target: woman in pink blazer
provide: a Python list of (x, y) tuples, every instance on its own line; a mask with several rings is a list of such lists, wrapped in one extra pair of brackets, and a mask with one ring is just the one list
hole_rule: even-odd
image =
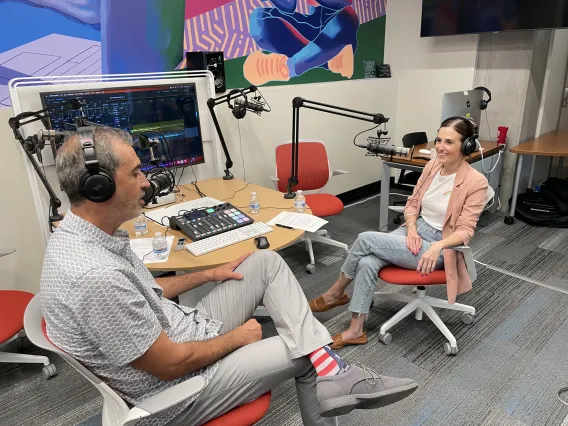
[[(464, 117), (450, 117), (442, 123), (437, 136), (435, 146), (437, 157), (426, 165), (416, 186), (406, 205), (404, 212), (405, 224), (392, 233), (368, 232), (360, 234), (350, 251), (337, 280), (326, 293), (310, 302), (312, 312), (322, 312), (350, 302), (349, 309), (352, 313), (351, 325), (348, 330), (334, 336), (332, 348), (337, 349), (347, 345), (368, 343), (363, 328), (378, 284), (377, 276), (379, 269), (391, 264), (417, 271), (426, 275), (437, 269), (445, 269), (447, 281), (447, 293), (449, 302), (454, 304), (456, 295), (471, 290), (471, 284), (462, 254), (448, 248), (468, 244), (474, 233), (478, 219), (485, 205), (488, 184), (487, 179), (464, 160), (467, 149), (477, 131), (474, 122)], [(353, 297), (351, 301), (344, 291), (353, 281), (354, 287)]]

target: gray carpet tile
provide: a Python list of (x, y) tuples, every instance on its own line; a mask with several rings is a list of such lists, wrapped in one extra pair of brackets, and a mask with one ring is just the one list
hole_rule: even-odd
[[(428, 319), (417, 321), (411, 316), (392, 328), (393, 341), (388, 347), (378, 341), (379, 327), (402, 307), (401, 303), (377, 300), (365, 326), (370, 340), (368, 345), (344, 348), (337, 352), (349, 362), (363, 363), (386, 375), (413, 377), (419, 384), (419, 389), (409, 398), (379, 410), (354, 412), (339, 419), (339, 425), (508, 425), (568, 425), (568, 409), (556, 400), (557, 389), (568, 384), (568, 318), (568, 296), (478, 265), (478, 278), (472, 291), (458, 297), (458, 302), (475, 306), (477, 313), (474, 324), (466, 325), (461, 322), (461, 313), (449, 310), (438, 310), (439, 315), (458, 340), (459, 354), (451, 358), (443, 353), (444, 337)], [(61, 359), (50, 355), (60, 374), (47, 382), (41, 375), (41, 366), (0, 364), (0, 425), (63, 425), (100, 426), (102, 399), (96, 390)], [(568, 290), (568, 230), (531, 227), (519, 221), (512, 226), (504, 225), (501, 216), (485, 215), (471, 244), (476, 259)], [(337, 279), (344, 257), (341, 250), (314, 242), (317, 270), (312, 276), (304, 270), (309, 258), (302, 243), (280, 251), (294, 272), (309, 299), (321, 295)], [(339, 215), (329, 218), (330, 237), (351, 245), (361, 232), (378, 228), (379, 197), (370, 201), (346, 209)], [(270, 410), (259, 426), (302, 425), (293, 381), (289, 381), (274, 389)], [(343, 306), (315, 316), (334, 334), (348, 327), (350, 315)], [(276, 334), (272, 321), (268, 318), (259, 318), (266, 338)], [(446, 298), (446, 286), (434, 286), (427, 289), (428, 296)], [(411, 290), (389, 285), (380, 291), (391, 292)], [(29, 349), (29, 353), (45, 353), (37, 349)], [(396, 228), (391, 222), (389, 230)]]

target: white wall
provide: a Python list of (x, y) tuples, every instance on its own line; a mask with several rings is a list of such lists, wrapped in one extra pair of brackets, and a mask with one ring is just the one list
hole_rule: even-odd
[(442, 95), (447, 92), (467, 90), (473, 88), (473, 82), (479, 36), (475, 35), (428, 38), (420, 38), (421, 0), (399, 0), (388, 2), (386, 32), (385, 63), (390, 64), (393, 76), (399, 81), (399, 91), (397, 113), (396, 137), (400, 140), (404, 134), (416, 131), (426, 131), (431, 141), (435, 137), (441, 118)]
[(0, 248), (16, 248), (17, 252), (11, 255), (0, 258), (0, 289), (18, 289), (34, 292), (38, 290), (44, 251), (43, 246), (43, 239), (38, 224), (29, 181), (23, 165), (22, 156), (24, 151), (18, 146), (7, 123), (12, 114), (12, 109), (0, 109), (0, 141), (2, 145), (2, 155), (0, 155), (0, 180), (3, 184), (0, 213)]

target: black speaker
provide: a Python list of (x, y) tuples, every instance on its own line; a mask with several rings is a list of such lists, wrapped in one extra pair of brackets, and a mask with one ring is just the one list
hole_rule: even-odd
[(223, 52), (186, 52), (187, 70), (208, 70), (212, 72), (214, 76), (216, 93), (225, 92), (226, 90), (226, 84), (224, 62), (224, 56)]

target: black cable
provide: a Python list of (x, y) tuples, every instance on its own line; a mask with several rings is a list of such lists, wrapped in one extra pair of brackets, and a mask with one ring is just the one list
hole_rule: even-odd
[(199, 188), (197, 184), (197, 179), (195, 171), (193, 166), (191, 166), (192, 171), (195, 179), (195, 181), (191, 183), (195, 186), (195, 187), (197, 191), (196, 191), (200, 196), (201, 197), (206, 197), (206, 194), (202, 192)]
[(557, 396), (560, 402), (565, 405), (568, 406), (568, 402), (567, 401), (562, 399), (561, 395), (567, 392), (568, 392), (568, 387), (564, 387), (564, 388), (559, 389), (557, 393)]
[(185, 165), (182, 169), (182, 171), (178, 180), (178, 184), (177, 182), (176, 187), (180, 184), (184, 171), (186, 167)]
[(356, 142), (357, 137), (364, 133), (371, 131), (375, 129), (381, 125), (380, 123), (372, 128), (365, 130), (359, 133), (354, 137), (353, 142), (354, 145), (361, 148), (367, 148), (367, 146), (362, 145), (358, 145)]
[(246, 173), (245, 162), (243, 153), (243, 149), (241, 133), (240, 124), (240, 120), (237, 120), (239, 136), (240, 152), (242, 161), (243, 173), (243, 180), (246, 181)]
[(237, 193), (244, 190), (245, 189), (249, 186), (250, 182), (249, 182), (242, 188), (234, 192), (232, 196), (231, 197), (222, 199), (221, 201), (226, 201), (230, 200), (234, 198), (236, 194)]

